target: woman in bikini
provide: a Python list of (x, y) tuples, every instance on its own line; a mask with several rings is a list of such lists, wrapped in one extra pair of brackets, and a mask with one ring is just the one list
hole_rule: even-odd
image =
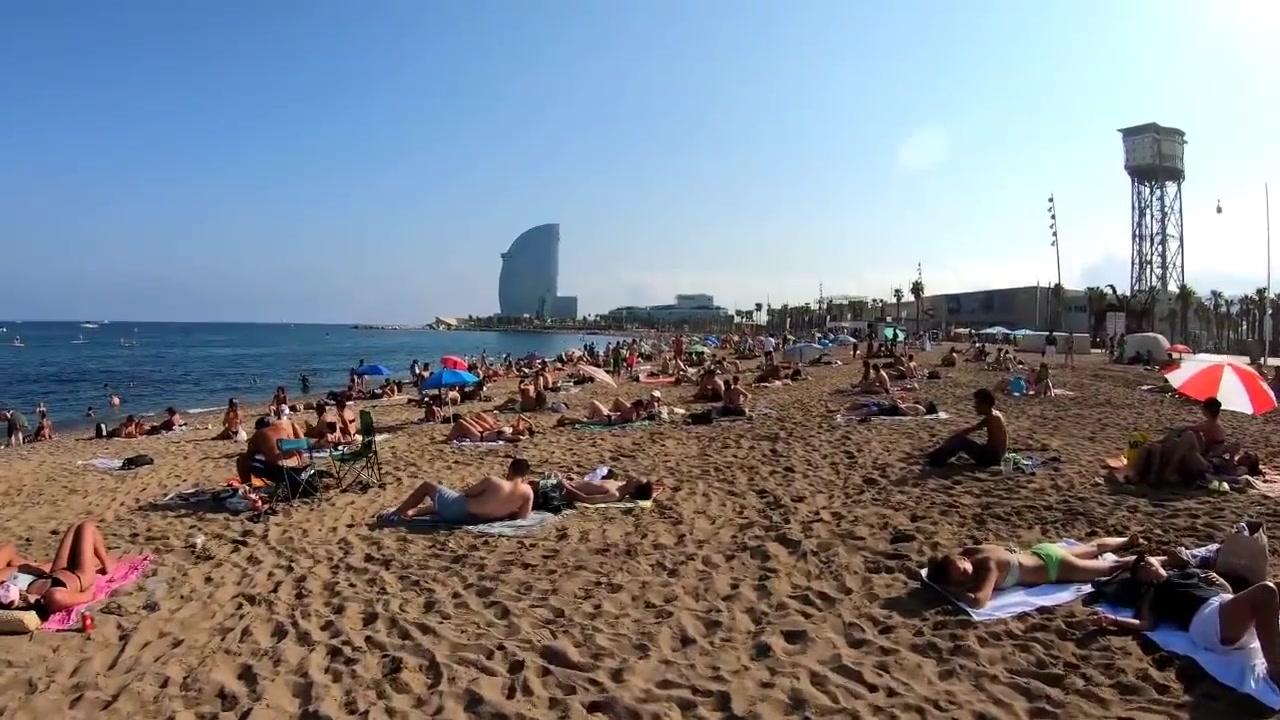
[(466, 415), (456, 419), (444, 442), (472, 442), (477, 443), (486, 442), (500, 442), (515, 443), (532, 436), (536, 432), (532, 422), (522, 414), (517, 416), (510, 426), (504, 426), (489, 413), (480, 412)]
[(0, 576), (5, 580), (0, 586), (0, 607), (7, 609), (33, 609), (43, 618), (62, 610), (91, 601), (97, 573), (109, 574), (116, 563), (106, 552), (103, 536), (94, 523), (86, 520), (70, 528), (62, 539), (54, 561), (47, 566), (31, 564), (11, 564), (21, 560), (10, 545), (0, 550), (0, 555), (8, 551), (11, 557), (1, 559), (11, 567), (0, 570)]
[(995, 591), (1017, 587), (1033, 587), (1046, 584), (1090, 582), (1107, 577), (1127, 567), (1132, 559), (1101, 560), (1099, 556), (1129, 547), (1139, 542), (1136, 536), (1103, 538), (1080, 545), (1066, 547), (1047, 542), (1035, 545), (1025, 552), (1013, 551), (997, 545), (983, 545), (967, 547), (954, 554), (937, 555), (929, 560), (925, 577), (931, 583), (943, 589), (970, 607), (980, 609), (989, 603)]
[(241, 413), (239, 408), (238, 401), (234, 398), (230, 398), (228, 402), (227, 408), (224, 414), (222, 431), (214, 438), (217, 440), (229, 440), (242, 439), (243, 430)]

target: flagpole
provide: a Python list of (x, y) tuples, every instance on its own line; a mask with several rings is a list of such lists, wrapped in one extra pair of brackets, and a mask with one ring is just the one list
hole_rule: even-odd
[[(1264, 189), (1267, 253), (1267, 290), (1266, 309), (1270, 308), (1272, 302), (1271, 297), (1271, 238), (1269, 192), (1269, 184), (1264, 181)], [(1263, 366), (1267, 365), (1270, 357), (1271, 323), (1266, 321), (1264, 328), (1264, 351)]]

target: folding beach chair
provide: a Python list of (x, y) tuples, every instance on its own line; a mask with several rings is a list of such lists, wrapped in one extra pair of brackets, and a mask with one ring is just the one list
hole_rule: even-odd
[(300, 499), (318, 496), (320, 492), (319, 478), (314, 463), (314, 448), (311, 439), (282, 439), (277, 441), (277, 449), (282, 455), (304, 452), (308, 455), (308, 464), (297, 466), (254, 464), (254, 473), (271, 484), (270, 488), (262, 493), (264, 500), (262, 508), (254, 519), (259, 520), (282, 501), (290, 505)]
[(372, 413), (368, 409), (359, 412), (361, 443), (358, 447), (342, 450), (335, 450), (329, 455), (339, 491), (356, 488), (362, 491), (374, 487), (384, 487), (377, 444), (376, 429)]

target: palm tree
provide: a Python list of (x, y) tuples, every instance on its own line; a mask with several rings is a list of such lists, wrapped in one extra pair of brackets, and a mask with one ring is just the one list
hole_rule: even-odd
[(763, 303), (757, 302), (754, 305), (754, 311), (756, 322), (759, 323), (762, 317), (762, 312), (764, 307)]
[(1227, 348), (1231, 346), (1233, 339), (1235, 323), (1235, 314), (1237, 303), (1235, 299), (1223, 295), (1222, 302), (1222, 314), (1219, 319), (1223, 324), (1225, 331), (1225, 340)]
[(1053, 312), (1050, 316), (1050, 329), (1067, 330), (1067, 328), (1063, 327), (1064, 321), (1063, 309), (1064, 297), (1064, 289), (1061, 283), (1055, 283), (1051, 289), (1051, 301), (1056, 308), (1057, 323), (1055, 324)]
[(915, 307), (916, 332), (921, 332), (920, 316), (922, 308), (922, 300), (925, 294), (925, 286), (922, 278), (918, 278), (911, 283), (909, 290), (914, 301)]
[(1192, 310), (1199, 301), (1199, 297), (1191, 286), (1183, 282), (1176, 287), (1174, 308), (1176, 308), (1182, 342), (1188, 342), (1188, 335), (1189, 321)]
[(905, 298), (905, 294), (902, 288), (896, 287), (892, 290), (895, 303), (895, 314), (894, 318), (896, 322), (901, 322), (901, 304)]
[(1216, 343), (1221, 345), (1223, 339), (1222, 316), (1222, 310), (1225, 296), (1220, 290), (1209, 290), (1208, 303), (1213, 325), (1213, 337)]
[(1257, 287), (1253, 293), (1254, 307), (1256, 313), (1255, 326), (1257, 330), (1255, 338), (1260, 341), (1264, 339), (1265, 335), (1267, 320), (1267, 314), (1269, 307), (1269, 296), (1266, 287)]
[(1097, 286), (1089, 286), (1085, 290), (1088, 313), (1089, 332), (1092, 338), (1100, 338), (1105, 334), (1108, 299), (1106, 290)]

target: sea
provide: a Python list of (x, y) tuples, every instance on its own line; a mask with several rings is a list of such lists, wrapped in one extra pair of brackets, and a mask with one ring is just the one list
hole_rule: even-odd
[[(549, 357), (591, 341), (601, 346), (618, 338), (560, 333), (356, 329), (349, 326), (300, 324), (157, 323), (110, 322), (87, 328), (80, 322), (8, 322), (0, 323), (0, 409), (20, 409), (34, 428), (34, 409), (44, 402), (57, 431), (104, 422), (110, 424), (127, 414), (154, 415), (171, 406), (188, 413), (222, 410), (232, 396), (252, 408), (265, 408), (277, 386), (284, 385), (291, 396), (300, 396), (299, 374), (309, 375), (313, 395), (346, 386), (349, 369), (361, 362), (386, 365), (399, 379), (407, 379), (414, 358), (438, 368), (442, 355), (525, 355), (531, 352)], [(112, 411), (107, 400), (113, 391), (122, 398), (121, 408)], [(87, 408), (94, 408), (95, 418), (86, 418)]]

